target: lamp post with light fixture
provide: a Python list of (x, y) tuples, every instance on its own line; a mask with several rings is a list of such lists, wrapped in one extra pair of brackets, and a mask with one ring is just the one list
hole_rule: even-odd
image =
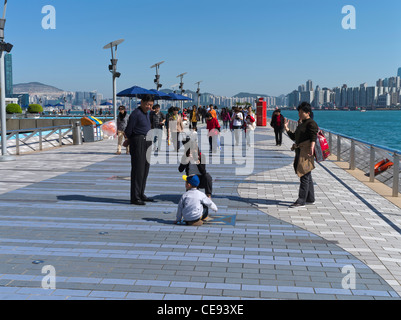
[[(184, 88), (183, 77), (188, 73), (186, 72), (184, 73), (183, 73), (177, 76), (178, 79), (179, 77), (181, 81), (179, 87), (180, 91), (181, 89), (181, 94), (182, 96), (185, 92)], [(183, 106), (184, 104), (182, 100), (181, 105), (181, 112), (183, 112)]]
[(156, 68), (156, 76), (154, 82), (156, 85), (156, 90), (158, 90), (162, 88), (162, 84), (160, 84), (160, 78), (159, 71), (160, 65), (164, 63), (166, 61), (162, 61), (162, 62), (157, 63), (151, 66), (150, 68)]
[(4, 32), (6, 20), (5, 18), (7, 5), (7, 0), (5, 0), (4, 5), (3, 12), (3, 16), (0, 20), (0, 105), (1, 127), (1, 151), (0, 162), (12, 161), (16, 160), (15, 157), (8, 155), (7, 148), (7, 137), (6, 120), (5, 81), (5, 73), (4, 58), (5, 52), (11, 52), (13, 45), (9, 43), (4, 42)]
[(117, 72), (117, 61), (118, 63), (117, 54), (117, 48), (123, 41), (124, 43), (124, 39), (119, 39), (121, 40), (114, 41), (110, 43), (103, 47), (103, 49), (111, 49), (112, 58), (111, 61), (111, 65), (109, 65), (109, 70), (112, 74), (113, 82), (113, 101), (114, 117), (114, 121), (117, 121), (117, 108), (116, 103), (117, 105), (116, 94), (116, 79), (120, 77), (121, 73)]

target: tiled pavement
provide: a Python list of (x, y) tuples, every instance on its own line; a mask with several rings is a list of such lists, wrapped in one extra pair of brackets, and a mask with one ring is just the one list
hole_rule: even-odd
[[(271, 129), (258, 129), (255, 136), (254, 171), (248, 176), (235, 175), (236, 164), (208, 164), (208, 170), (214, 178), (214, 200), (220, 210), (213, 221), (201, 227), (174, 226), (176, 206), (185, 186), (175, 164), (152, 164), (146, 193), (157, 201), (142, 208), (129, 205), (130, 158), (126, 155), (114, 156), (116, 141), (105, 141), (20, 156), (16, 162), (0, 163), (0, 299), (196, 299), (399, 299), (401, 251), (399, 227), (401, 210), (371, 191), (330, 162), (325, 163), (314, 171), (317, 202), (304, 209), (289, 209), (288, 205), (296, 198), (299, 182), (292, 169), (293, 154), (289, 151), (290, 141), (286, 138), (283, 147), (274, 147)], [(56, 272), (56, 289), (42, 289), (42, 282), (48, 274), (41, 269), (47, 265), (53, 266)], [(353, 274), (344, 272), (355, 268), (355, 288), (343, 288), (344, 281)]]

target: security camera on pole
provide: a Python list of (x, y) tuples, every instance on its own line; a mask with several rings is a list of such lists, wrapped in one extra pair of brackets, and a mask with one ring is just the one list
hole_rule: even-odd
[(13, 45), (8, 43), (4, 43), (4, 32), (6, 19), (5, 19), (7, 4), (7, 0), (5, 0), (4, 5), (3, 12), (3, 16), (0, 20), (0, 73), (0, 105), (1, 127), (1, 132), (2, 152), (0, 158), (0, 162), (12, 161), (16, 160), (15, 157), (8, 155), (7, 148), (7, 137), (6, 120), (5, 81), (5, 75), (4, 58), (5, 52), (11, 52)]
[(121, 40), (114, 41), (110, 43), (103, 47), (103, 49), (111, 49), (112, 58), (111, 61), (111, 65), (109, 65), (109, 70), (112, 74), (113, 82), (113, 102), (114, 116), (114, 120), (117, 121), (117, 108), (116, 103), (117, 105), (116, 96), (116, 79), (120, 77), (121, 73), (117, 72), (117, 65), (118, 59), (116, 58), (117, 56), (117, 48), (123, 41), (124, 43), (124, 39), (119, 39)]

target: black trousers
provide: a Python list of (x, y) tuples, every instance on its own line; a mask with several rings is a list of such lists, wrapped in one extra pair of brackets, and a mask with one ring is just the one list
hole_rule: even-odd
[[(131, 202), (140, 200), (145, 198), (145, 193), (146, 184), (150, 166), (150, 164), (147, 160), (147, 152), (148, 148), (151, 151), (152, 142), (146, 140), (146, 136), (140, 135), (135, 135), (130, 140), (131, 167)], [(149, 158), (151, 154), (149, 151)]]
[(203, 175), (198, 175), (198, 176), (200, 180), (200, 184), (198, 187), (198, 188), (203, 189), (205, 189), (205, 194), (208, 195), (212, 195), (213, 189), (213, 180), (209, 173), (207, 173)]
[(282, 143), (282, 138), (283, 132), (281, 127), (279, 128), (274, 128), (276, 143), (277, 144), (281, 145)]
[(297, 201), (296, 202), (300, 204), (304, 204), (307, 202), (311, 202), (311, 203), (315, 201), (314, 189), (314, 185), (312, 177), (312, 172), (309, 172), (300, 178), (300, 183), (299, 196)]

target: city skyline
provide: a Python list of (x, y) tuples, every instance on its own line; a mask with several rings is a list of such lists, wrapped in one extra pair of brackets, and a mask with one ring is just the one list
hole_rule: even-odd
[(166, 90), (180, 81), (175, 77), (182, 72), (189, 72), (184, 78), (184, 89), (196, 90), (195, 82), (202, 80), (201, 91), (230, 96), (242, 91), (277, 96), (288, 93), (307, 78), (331, 88), (344, 81), (355, 87), (362, 81), (372, 82), (386, 74), (392, 74), (394, 67), (401, 65), (401, 44), (395, 41), (401, 29), (397, 14), (401, 6), (400, 1), (386, 0), (384, 6), (359, 0), (353, 1), (356, 11), (357, 22), (355, 30), (344, 30), (341, 24), (344, 17), (341, 10), (347, 3), (343, 1), (335, 1), (323, 4), (318, 0), (294, 1), (231, 1), (229, 7), (226, 2), (205, 0), (201, 5), (178, 0), (168, 2), (157, 0), (150, 3), (136, 3), (124, 0), (116, 1), (111, 8), (108, 1), (97, 1), (96, 6), (73, 0), (54, 3), (57, 21), (55, 30), (44, 30), (40, 24), (45, 15), (41, 13), (42, 7), (48, 4), (44, 1), (26, 1), (24, 6), (17, 6), (13, 1), (9, 1), (5, 34), (7, 41), (13, 43), (14, 83), (37, 81), (51, 84), (69, 91), (88, 91), (97, 90), (111, 97), (111, 78), (107, 68), (110, 61), (110, 52), (101, 49), (108, 42), (122, 38), (126, 40), (118, 49), (118, 71), (123, 74), (116, 84), (121, 90), (134, 85), (153, 88), (154, 70), (149, 67), (159, 61), (167, 61), (160, 67), (161, 82)]

